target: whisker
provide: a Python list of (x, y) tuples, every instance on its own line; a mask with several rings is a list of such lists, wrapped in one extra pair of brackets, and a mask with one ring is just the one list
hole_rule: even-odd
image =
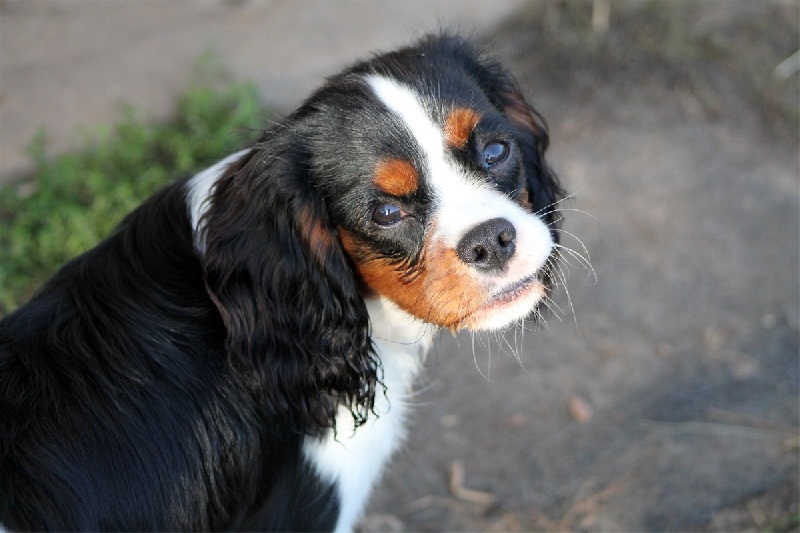
[(525, 316), (519, 320), (519, 327), (514, 329), (515, 353), (520, 364), (522, 364), (522, 350), (524, 339), (524, 334), (525, 330), (524, 325), (526, 320)]
[[(475, 366), (479, 373), (488, 383), (493, 383), (490, 377), (491, 369), (491, 350), (487, 343), (482, 341), (483, 352), (487, 353), (488, 360), (487, 373), (484, 373), (479, 364), (477, 359), (477, 355), (474, 349), (474, 343), (473, 346), (473, 361)], [(473, 339), (474, 342), (474, 336)]]
[(571, 313), (572, 313), (576, 328), (580, 329), (578, 323), (576, 314), (572, 299), (567, 285), (565, 276), (562, 269), (558, 268), (553, 271), (561, 281), (565, 292)]
[[(579, 268), (583, 269), (587, 267), (583, 257), (573, 250), (559, 245), (559, 249), (563, 251), (566, 255), (562, 254), (560, 256), (560, 263), (569, 267), (575, 268)], [(578, 263), (577, 265), (570, 262), (570, 259), (575, 259)]]
[[(545, 328), (548, 332), (552, 332), (552, 331), (544, 315), (541, 311), (537, 311), (536, 315), (537, 322), (541, 323)], [(547, 305), (546, 302), (545, 305)], [(549, 309), (549, 304), (548, 307)]]
[[(563, 323), (563, 319), (559, 313), (563, 314), (564, 312), (552, 298), (546, 296), (542, 298), (542, 302), (559, 321)], [(539, 318), (543, 319), (543, 316), (539, 316)]]
[(564, 217), (559, 216), (559, 217), (550, 222), (546, 224), (547, 227), (556, 228), (564, 221)]
[(580, 246), (584, 254), (582, 254), (571, 248), (563, 244), (555, 244), (555, 247), (566, 252), (579, 261), (584, 267), (590, 271), (594, 279), (593, 283), (596, 283), (598, 279), (597, 273), (591, 263), (590, 254), (584, 242), (574, 234), (561, 228), (553, 230), (568, 236), (575, 240)]
[[(487, 382), (492, 382), (489, 378), (483, 371), (480, 367), (477, 358), (477, 353), (475, 349), (475, 341), (476, 333), (472, 331), (472, 343), (473, 361), (474, 365), (478, 372)], [(488, 351), (488, 349), (484, 344), (484, 348)]]
[(603, 226), (604, 224), (600, 219), (588, 212), (580, 209), (574, 208), (558, 208), (541, 214), (541, 216), (544, 216), (555, 213), (570, 212), (580, 213), (589, 217)]
[(575, 235), (575, 234), (561, 228), (557, 228), (555, 231), (562, 233), (571, 237), (579, 243), (587, 257), (590, 257), (589, 251), (582, 240)]
[(543, 207), (539, 210), (534, 213), (536, 216), (541, 215), (541, 213), (547, 209), (574, 197), (578, 194), (579, 191), (576, 192), (568, 195), (555, 201), (550, 204)]
[(592, 275), (589, 277), (593, 278), (592, 284), (597, 283), (598, 279), (597, 273), (589, 260), (577, 252), (567, 247), (560, 245), (556, 245), (559, 250), (563, 250), (568, 256), (578, 260), (579, 266), (572, 264), (565, 256), (561, 255), (561, 263), (573, 268), (579, 268), (587, 270)]
[[(503, 332), (499, 331), (495, 333), (498, 344), (501, 348), (501, 350), (504, 344), (508, 349), (511, 356), (518, 360), (518, 354), (514, 346), (512, 346), (508, 339), (508, 335)], [(513, 332), (515, 338), (516, 340), (516, 331)]]

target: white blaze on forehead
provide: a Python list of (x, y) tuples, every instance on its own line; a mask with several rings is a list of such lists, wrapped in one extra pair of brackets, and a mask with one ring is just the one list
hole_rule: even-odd
[(440, 127), (433, 123), (419, 96), (410, 88), (390, 79), (379, 76), (368, 76), (367, 82), (383, 104), (403, 121), (425, 157), (426, 173), (436, 192), (437, 199), (441, 200), (445, 190), (452, 195), (454, 187), (480, 188), (479, 183), (467, 183), (463, 172), (459, 172), (453, 161), (448, 157), (443, 133)]
[[(367, 81), (376, 95), (386, 107), (400, 118), (409, 131), (424, 155), (425, 174), (432, 187), (439, 209), (446, 209), (448, 205), (469, 204), (472, 212), (455, 217), (459, 219), (467, 218), (472, 220), (472, 225), (479, 220), (483, 213), (473, 210), (480, 209), (485, 202), (477, 197), (485, 197), (490, 190), (487, 186), (476, 180), (470, 180), (468, 174), (458, 167), (448, 153), (442, 129), (433, 122), (420, 97), (410, 88), (390, 79), (380, 76), (368, 76)], [(464, 229), (463, 224), (458, 224), (459, 228), (449, 228), (457, 231), (447, 231), (440, 223), (454, 221), (454, 217), (448, 216), (443, 220), (439, 220), (438, 228), (440, 232), (450, 236)], [(477, 202), (469, 202), (470, 198)]]
[(517, 230), (517, 258), (508, 275), (512, 276), (540, 268), (550, 254), (553, 245), (549, 230), (540, 219), (524, 210), (519, 204), (500, 192), (478, 177), (471, 176), (469, 170), (459, 165), (449, 153), (442, 129), (434, 123), (420, 96), (411, 88), (391, 79), (377, 75), (371, 75), (365, 79), (380, 101), (402, 120), (423, 153), (425, 168), (423, 174), (432, 187), (436, 203), (436, 236), (453, 249), (467, 230), (484, 221), (502, 217), (510, 221)]
[(401, 118), (424, 153), (429, 169), (430, 178), (436, 180), (449, 171), (444, 152), (444, 140), (441, 130), (433, 123), (418, 97), (411, 89), (385, 77), (374, 75), (366, 79), (376, 95), (387, 108)]

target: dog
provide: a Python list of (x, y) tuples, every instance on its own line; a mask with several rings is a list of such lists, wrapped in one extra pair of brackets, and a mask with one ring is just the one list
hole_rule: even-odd
[(526, 102), (509, 72), (475, 45), (453, 34), (428, 35), (411, 46), (357, 63), (330, 79), (292, 114), (264, 132), (257, 141), (206, 170), (164, 188), (127, 216), (110, 237), (61, 268), (28, 302), (0, 323), (0, 524), (12, 530), (353, 530), (381, 471), (402, 440), (410, 387), (437, 330), (500, 330), (538, 312), (552, 287), (551, 275), (558, 248), (556, 203), (565, 196), (544, 157), (549, 137), (541, 116)]

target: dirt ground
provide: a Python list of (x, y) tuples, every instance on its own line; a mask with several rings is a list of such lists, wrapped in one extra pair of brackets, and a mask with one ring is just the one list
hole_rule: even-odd
[(772, 69), (798, 49), (798, 4), (759, 2), (628, 4), (614, 2), (608, 35), (592, 34), (590, 3), (542, 3), (526, 8), (485, 38), (507, 57), (525, 89), (551, 126), (552, 162), (573, 196), (565, 211), (564, 244), (591, 260), (592, 272), (569, 254), (567, 289), (561, 288), (558, 311), (541, 326), (499, 337), (442, 334), (420, 391), (409, 442), (373, 502), (366, 530), (716, 530), (798, 530), (798, 168), (797, 75), (781, 82)]
[[(800, 5), (796, 0), (644, 2), (551, 0), (528, 4), (482, 37), (508, 63), (551, 129), (550, 161), (572, 196), (564, 209), (565, 283), (545, 324), (501, 335), (441, 335), (418, 390), (408, 441), (377, 490), (362, 528), (366, 531), (693, 530), (797, 531), (799, 527), (800, 359), (798, 73), (775, 68), (800, 48)], [(318, 32), (296, 29), (300, 3), (227, 0), (223, 5), (199, 1), (191, 24), (184, 24), (186, 3), (151, 1), (147, 28), (126, 33), (126, 24), (100, 23), (70, 4), (58, 3), (59, 19), (21, 18), (27, 4), (6, 2), (4, 60), (9, 65), (10, 38), (25, 20), (42, 35), (24, 49), (45, 55), (43, 42), (65, 28), (57, 20), (67, 20), (87, 38), (111, 40), (117, 33), (131, 38), (97, 57), (72, 42), (43, 70), (65, 68), (51, 86), (62, 89), (78, 78), (86, 83), (55, 100), (62, 110), (33, 105), (27, 112), (91, 114), (103, 102), (91, 88), (108, 86), (140, 96), (155, 92), (167, 99), (183, 80), (167, 88), (155, 65), (167, 73), (196, 56), (179, 45), (216, 36), (221, 54), (237, 74), (255, 70), (280, 75), (277, 95), (306, 93), (299, 70), (334, 73), (344, 55), (365, 56), (381, 20), (398, 20), (410, 8), (399, 2), (340, 2), (339, 7), (369, 12), (372, 32), (360, 42), (335, 36), (356, 33), (355, 26), (326, 24), (338, 7), (330, 2)], [(8, 124), (19, 94), (48, 90), (42, 82), (24, 86), (38, 71), (34, 61), (17, 69), (19, 88), (7, 76), (0, 95), (6, 121), (3, 148), (12, 148)], [(272, 17), (276, 28), (291, 28), (291, 39), (273, 34), (275, 49), (244, 39), (229, 42), (225, 36), (254, 34), (253, 24)], [(296, 58), (277, 45), (300, 47), (310, 36), (324, 43)], [(392, 35), (395, 45), (420, 33), (406, 20)], [(126, 18), (135, 22), (139, 2), (120, 2)], [(611, 6), (607, 32), (602, 18), (602, 12), (603, 5)], [(106, 80), (89, 76), (99, 61)], [(469, 4), (477, 17), (485, 6)]]

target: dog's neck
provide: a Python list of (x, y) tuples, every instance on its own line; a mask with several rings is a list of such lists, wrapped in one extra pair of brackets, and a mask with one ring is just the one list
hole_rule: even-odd
[(372, 339), (376, 353), (381, 362), (380, 378), (383, 386), (377, 389), (373, 414), (364, 426), (354, 429), (350, 412), (343, 409), (337, 421), (337, 433), (330, 432), (322, 438), (308, 438), (304, 446), (305, 455), (322, 478), (335, 484), (340, 498), (341, 512), (335, 531), (351, 531), (363, 508), (372, 487), (388, 459), (401, 443), (405, 434), (405, 421), (414, 380), (421, 369), (424, 356), (437, 329), (413, 317), (389, 301), (381, 298), (367, 298), (366, 303), (370, 318)]
[(420, 320), (401, 309), (388, 299), (381, 297), (367, 298), (366, 303), (371, 325), (371, 337), (379, 353), (386, 351), (392, 352), (396, 349), (422, 357), (427, 351), (438, 328)]
[[(371, 338), (382, 367), (382, 373), (379, 377), (386, 388), (390, 391), (389, 395), (396, 399), (405, 398), (411, 393), (414, 380), (420, 371), (438, 328), (422, 321), (404, 311), (387, 299), (380, 297), (366, 300), (371, 326)], [(382, 402), (376, 402), (377, 407)]]

